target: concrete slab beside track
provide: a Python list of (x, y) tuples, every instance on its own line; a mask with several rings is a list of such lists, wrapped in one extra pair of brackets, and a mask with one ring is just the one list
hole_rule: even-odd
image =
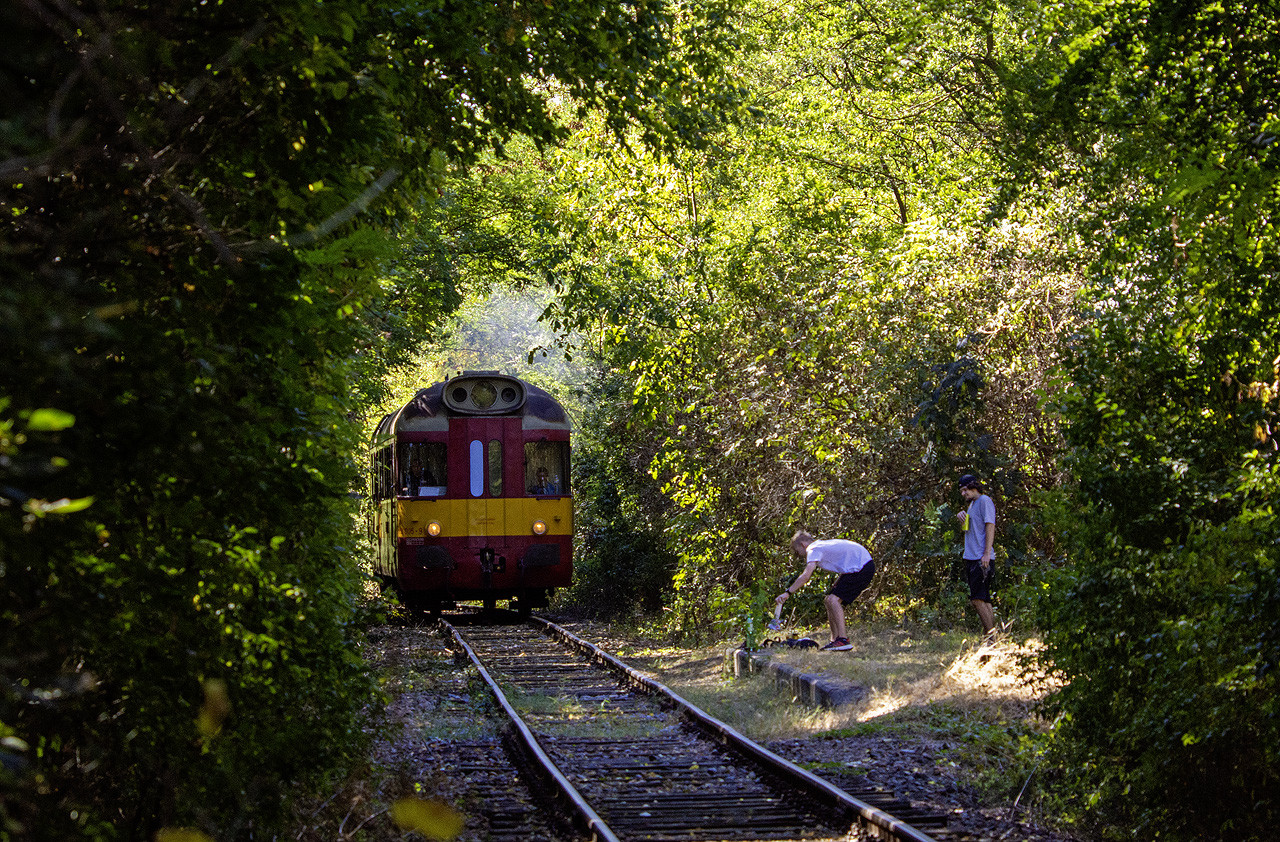
[(775, 683), (781, 689), (790, 693), (795, 701), (815, 706), (834, 707), (859, 701), (868, 695), (868, 689), (852, 682), (832, 676), (802, 672), (791, 665), (775, 662), (763, 651), (750, 651), (739, 647), (727, 651), (726, 658), (736, 678), (755, 673), (772, 675)]

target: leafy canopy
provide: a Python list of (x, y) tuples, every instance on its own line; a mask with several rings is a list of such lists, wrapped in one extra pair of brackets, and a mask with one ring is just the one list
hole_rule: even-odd
[(1061, 516), (1073, 563), (1046, 594), (1049, 657), (1069, 684), (1057, 700), (1062, 764), (1091, 796), (1099, 824), (1180, 838), (1266, 838), (1275, 822), (1277, 802), (1275, 647), (1280, 621), (1276, 587), (1275, 496), (1280, 467), (1275, 436), (1280, 409), (1280, 267), (1276, 225), (1278, 173), (1276, 74), (1280, 67), (1271, 36), (1278, 22), (1273, 7), (1161, 0), (1146, 2), (1048, 4), (1039, 11), (1038, 53), (1016, 73), (1018, 94), (1009, 102), (1018, 154), (1043, 181), (1070, 185), (1089, 200), (1075, 221), (1091, 243), (1085, 324), (1064, 364), (1073, 384), (1063, 401), (1072, 485)]
[(361, 712), (377, 699), (358, 655), (361, 583), (352, 518), (365, 406), (381, 394), (375, 374), (405, 353), (414, 327), (436, 323), (461, 299), (439, 261), (399, 260), (396, 234), (434, 201), (445, 173), (523, 134), (546, 146), (564, 134), (563, 117), (591, 108), (612, 128), (663, 149), (694, 141), (710, 115), (702, 107), (731, 97), (714, 75), (728, 37), (719, 5), (615, 2), (485, 4), (468, 2), (74, 3), (22, 0), (1, 8), (0, 94), (7, 104), (0, 135), (0, 426), (0, 819), (6, 832), (33, 838), (149, 838), (163, 826), (190, 826), (221, 839), (275, 836), (290, 794), (355, 761), (361, 750)]

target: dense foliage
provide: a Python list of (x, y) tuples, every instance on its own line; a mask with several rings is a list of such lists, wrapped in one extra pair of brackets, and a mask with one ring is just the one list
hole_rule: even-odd
[(357, 653), (360, 579), (353, 552), (352, 493), (360, 489), (361, 407), (383, 388), (372, 376), (459, 299), (445, 239), (393, 262), (393, 223), (427, 213), (444, 171), (523, 132), (544, 145), (562, 134), (560, 115), (590, 106), (656, 147), (692, 139), (706, 116), (688, 105), (715, 101), (702, 81), (722, 46), (712, 5), (675, 11), (664, 3), (513, 4), (501, 10), (472, 3), (255, 2), (175, 5), (25, 1), (4, 6), (0, 90), (7, 107), (0, 129), (0, 207), (6, 219), (0, 250), (0, 838), (149, 838), (161, 825), (192, 825), (217, 838), (267, 838), (292, 790), (339, 769), (360, 748), (359, 711), (375, 698)]
[[(959, 472), (976, 469), (994, 484), (1005, 515), (1002, 549), (1015, 579), (1042, 560), (1050, 544), (1032, 531), (1026, 489), (1057, 483), (1055, 423), (1039, 411), (1059, 334), (1069, 322), (1074, 276), (1043, 210), (995, 224), (983, 217), (995, 195), (994, 166), (982, 139), (999, 121), (981, 105), (993, 93), (994, 75), (976, 72), (1012, 39), (1010, 21), (884, 2), (870, 9), (811, 3), (801, 11), (754, 4), (742, 18), (743, 51), (734, 66), (749, 98), (747, 119), (716, 134), (706, 149), (660, 160), (605, 142), (590, 123), (548, 157), (552, 192), (563, 198), (541, 231), (539, 267), (562, 295), (549, 317), (577, 334), (608, 372), (606, 401), (631, 400), (627, 422), (603, 431), (598, 463), (623, 465), (639, 523), (659, 524), (678, 563), (668, 606), (674, 627), (696, 632), (751, 608), (753, 589), (790, 571), (785, 540), (797, 526), (862, 540), (882, 563), (878, 604), (887, 611), (934, 616), (954, 585), (955, 533), (946, 527)], [(633, 482), (636, 470), (649, 473), (662, 495), (647, 494)], [(583, 512), (592, 523), (612, 519), (591, 498)], [(893, 20), (893, 30), (870, 25), (871, 19)]]
[(1280, 101), (1273, 81), (1280, 69), (1272, 37), (1280, 20), (1274, 7), (1196, 2), (1051, 3), (1040, 12), (1040, 57), (1021, 69), (1018, 132), (1028, 175), (1069, 181), (1091, 200), (1076, 221), (1096, 247), (1088, 268), (1087, 319), (1065, 363), (1072, 382), (1063, 405), (1072, 481), (1059, 518), (1073, 562), (1045, 595), (1049, 658), (1068, 684), (1055, 703), (1062, 765), (1089, 795), (1090, 818), (1114, 837), (1270, 838), (1280, 814), (1280, 712), (1276, 670), (1280, 636), (1276, 503), (1280, 485), (1280, 242), (1276, 216), (1280, 206)]
[[(144, 838), (166, 823), (197, 826), (222, 839), (269, 835), (285, 789), (341, 767), (359, 748), (360, 709), (375, 697), (357, 657), (360, 577), (350, 551), (363, 415), (393, 388), (381, 375), (433, 339), (442, 365), (509, 365), (516, 345), (547, 344), (487, 306), (494, 329), (445, 328), (448, 313), (494, 288), (554, 293), (544, 315), (572, 357), (591, 366), (576, 455), (580, 600), (607, 615), (661, 605), (672, 629), (693, 634), (761, 612), (795, 565), (784, 545), (796, 526), (867, 543), (879, 562), (873, 610), (940, 623), (964, 622), (963, 585), (956, 581), (955, 476), (973, 470), (989, 481), (999, 509), (1000, 619), (1043, 623), (1049, 664), (1067, 684), (1054, 700), (1055, 782), (1104, 836), (1262, 838), (1278, 819), (1280, 597), (1275, 500), (1280, 492), (1280, 345), (1275, 8), (1190, 0), (1016, 2), (720, 3), (258, 2), (178, 6), (24, 0), (2, 9), (0, 148), (0, 584), (0, 837)], [(1041, 594), (1035, 616), (1020, 594)]]
[[(876, 607), (944, 623), (956, 620), (955, 534), (945, 529), (956, 473), (972, 469), (992, 481), (1001, 518), (1002, 619), (1044, 623), (1050, 664), (1069, 685), (1054, 701), (1059, 791), (1100, 833), (1185, 838), (1262, 837), (1275, 820), (1277, 722), (1276, 428), (1280, 394), (1276, 227), (1275, 13), (1233, 4), (1159, 2), (949, 5), (880, 3), (850, 6), (750, 4), (740, 21), (744, 49), (734, 67), (749, 96), (749, 118), (700, 151), (657, 160), (605, 141), (590, 120), (562, 147), (496, 178), (501, 185), (536, 184), (538, 224), (521, 237), (522, 277), (542, 277), (562, 294), (547, 316), (601, 363), (599, 420), (579, 450), (583, 475), (597, 491), (579, 502), (587, 571), (665, 569), (674, 553), (666, 615), (672, 628), (694, 632), (762, 609), (759, 597), (795, 567), (783, 552), (787, 533), (798, 525), (867, 542), (882, 564)], [(1038, 614), (1020, 596), (1039, 591)]]

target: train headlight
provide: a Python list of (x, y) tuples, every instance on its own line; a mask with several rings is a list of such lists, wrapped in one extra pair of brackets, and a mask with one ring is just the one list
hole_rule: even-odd
[(535, 535), (544, 535), (547, 530), (547, 524), (542, 520), (536, 520), (532, 525), (532, 530)]
[(497, 398), (497, 391), (493, 384), (488, 381), (480, 381), (471, 389), (471, 399), (475, 406), (481, 409), (488, 409), (494, 404)]
[(438, 537), (441, 533), (442, 529), (440, 523), (437, 521), (430, 521), (427, 526), (427, 532), (432, 537)]

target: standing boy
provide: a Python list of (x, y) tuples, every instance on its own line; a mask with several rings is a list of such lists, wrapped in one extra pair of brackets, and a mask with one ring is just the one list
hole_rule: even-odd
[(967, 510), (956, 514), (956, 518), (963, 524), (964, 536), (964, 558), (966, 565), (971, 603), (977, 612), (983, 625), (984, 635), (991, 636), (995, 630), (994, 613), (991, 601), (991, 591), (993, 568), (993, 552), (996, 514), (993, 500), (983, 492), (982, 486), (977, 477), (971, 474), (960, 476), (959, 484), (961, 495), (968, 504)]
[(792, 550), (806, 560), (806, 565), (799, 577), (774, 601), (781, 606), (809, 580), (818, 567), (839, 574), (824, 600), (831, 631), (832, 641), (821, 649), (832, 651), (843, 651), (853, 649), (846, 635), (844, 607), (853, 601), (871, 583), (876, 567), (869, 553), (861, 544), (842, 539), (815, 540), (810, 533), (802, 530), (795, 533), (791, 542)]

